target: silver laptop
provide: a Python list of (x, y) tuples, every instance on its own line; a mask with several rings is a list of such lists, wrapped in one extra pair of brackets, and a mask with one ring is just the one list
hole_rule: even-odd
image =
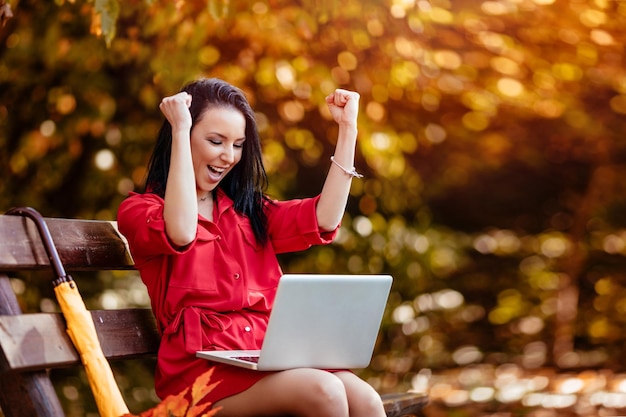
[(286, 274), (281, 277), (261, 350), (215, 351), (198, 351), (195, 356), (209, 360), (262, 371), (281, 370), (296, 368), (347, 369), (365, 368), (369, 365), (392, 283), (391, 275), (342, 275)]

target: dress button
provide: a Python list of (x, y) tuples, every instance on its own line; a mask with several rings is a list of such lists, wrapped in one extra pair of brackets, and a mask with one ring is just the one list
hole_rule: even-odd
[(239, 273), (235, 273), (234, 275), (234, 279), (238, 280), (240, 278), (240, 274)]
[(244, 329), (246, 332), (250, 332), (251, 330), (252, 329), (248, 326), (247, 325)]

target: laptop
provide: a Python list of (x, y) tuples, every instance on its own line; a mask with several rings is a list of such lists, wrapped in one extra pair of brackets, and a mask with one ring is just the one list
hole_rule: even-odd
[(276, 371), (303, 367), (325, 369), (355, 369), (367, 367), (370, 363), (392, 282), (391, 275), (331, 275), (309, 274), (285, 274), (280, 279), (273, 307), (271, 312), (265, 337), (260, 350), (213, 351), (198, 351), (195, 356), (213, 361), (261, 371)]

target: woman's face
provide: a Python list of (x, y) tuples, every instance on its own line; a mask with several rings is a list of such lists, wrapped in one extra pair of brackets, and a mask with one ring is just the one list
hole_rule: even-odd
[(245, 137), (246, 122), (242, 113), (233, 107), (214, 107), (207, 110), (195, 124), (191, 131), (191, 148), (193, 165), (196, 179), (196, 185), (199, 195), (214, 190), (220, 182), (241, 159)]

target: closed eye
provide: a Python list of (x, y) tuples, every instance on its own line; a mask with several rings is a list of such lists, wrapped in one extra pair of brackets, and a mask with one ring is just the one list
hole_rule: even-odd
[[(205, 139), (208, 141), (208, 142), (216, 146), (221, 146), (224, 142), (224, 140), (220, 138), (211, 138), (213, 137)], [(245, 140), (245, 139), (239, 142), (235, 142), (232, 146), (235, 148), (243, 148)]]

